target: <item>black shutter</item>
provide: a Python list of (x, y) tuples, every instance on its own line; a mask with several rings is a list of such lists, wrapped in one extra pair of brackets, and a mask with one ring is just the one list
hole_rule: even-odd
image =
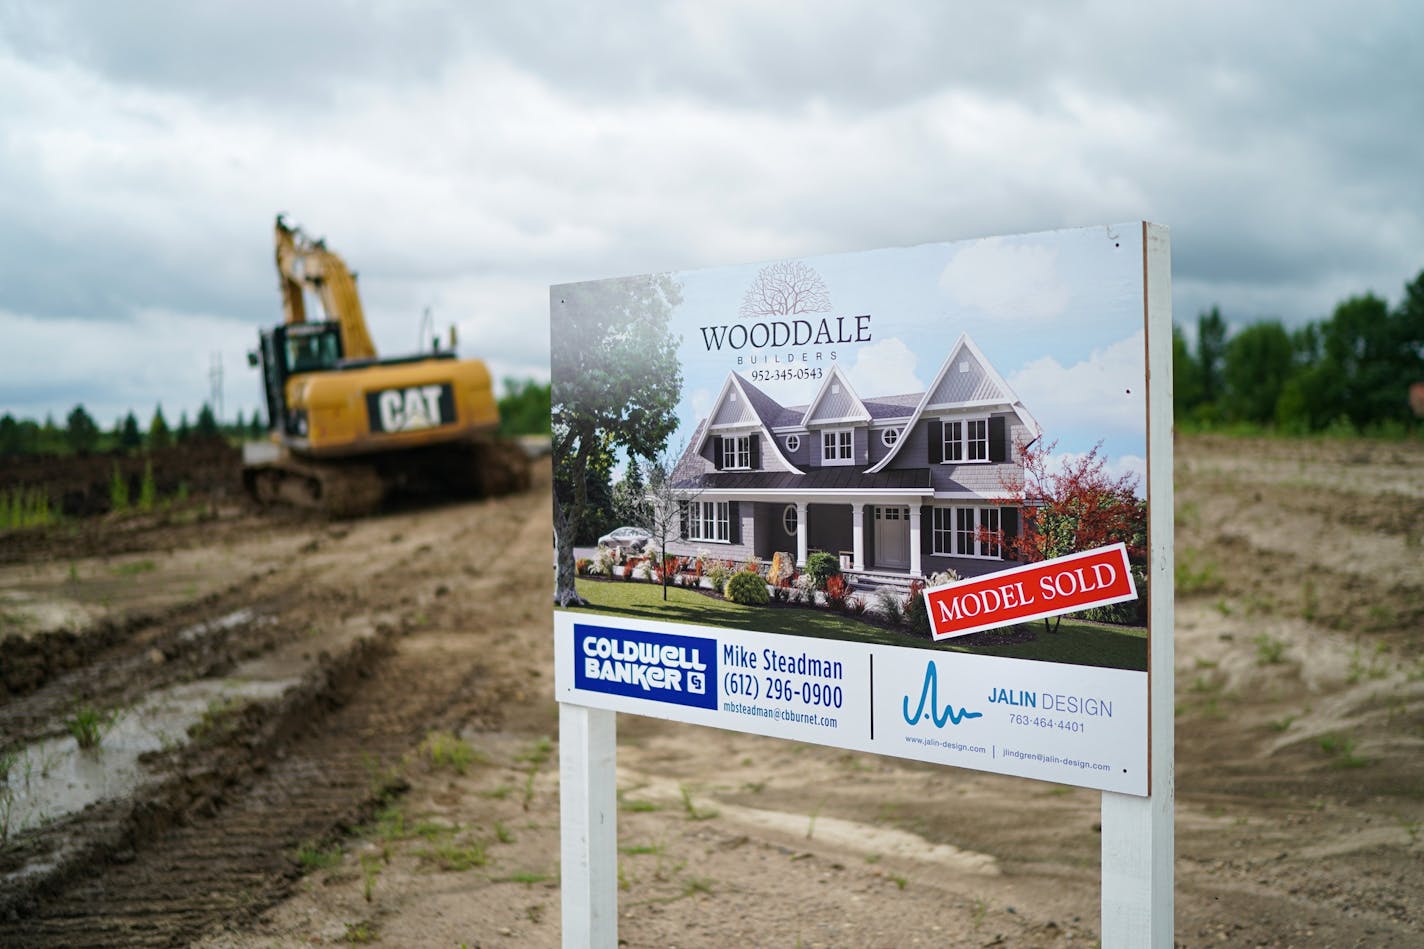
[(1002, 416), (993, 416), (988, 419), (989, 459), (993, 462), (1003, 462), (1009, 460), (1008, 444), (1006, 430), (1006, 419)]
[(922, 555), (933, 555), (933, 506), (921, 506), (919, 515), (921, 520), (920, 534)]
[(929, 421), (928, 433), (929, 449), (929, 463), (936, 464), (943, 462), (943, 424), (941, 420), (935, 419)]
[(724, 442), (720, 436), (714, 436), (714, 462), (716, 470), (720, 471), (726, 468), (723, 449)]
[(759, 434), (753, 433), (750, 437), (750, 466), (752, 470), (760, 470), (762, 466), (761, 461), (760, 438)]
[(679, 501), (679, 538), (683, 540), (687, 540), (689, 533), (689, 501)]
[(1019, 509), (1012, 507), (1000, 508), (1001, 514), (1001, 529), (1005, 539), (1004, 552), (1004, 559), (1009, 559), (1010, 555), (1009, 546), (1009, 541), (1019, 535)]
[(741, 544), (741, 525), (739, 513), (739, 502), (731, 500), (728, 504), (729, 532), (729, 542), (732, 544)]

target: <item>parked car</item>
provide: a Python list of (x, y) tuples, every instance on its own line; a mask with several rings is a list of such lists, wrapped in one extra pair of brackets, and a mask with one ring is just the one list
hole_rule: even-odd
[(599, 538), (598, 542), (599, 546), (616, 549), (622, 552), (642, 552), (651, 540), (652, 536), (650, 532), (641, 528), (629, 526), (622, 526)]

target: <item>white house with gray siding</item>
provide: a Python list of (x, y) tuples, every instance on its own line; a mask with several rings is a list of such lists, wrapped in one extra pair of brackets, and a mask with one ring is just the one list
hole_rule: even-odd
[(998, 545), (984, 542), (980, 528), (1016, 535), (1019, 515), (1011, 487), (1023, 481), (1022, 449), (1040, 437), (1040, 427), (1010, 387), (968, 336), (961, 334), (925, 392), (862, 398), (839, 365), (833, 363), (814, 398), (805, 406), (782, 406), (740, 375), (730, 372), (707, 416), (700, 422), (674, 476), (691, 499), (684, 503), (680, 540), (668, 552), (688, 555), (702, 548), (717, 557), (770, 559), (777, 551), (794, 552), (799, 565), (815, 550), (838, 554), (848, 569), (921, 577), (951, 567), (966, 577), (1000, 569), (1005, 555)]

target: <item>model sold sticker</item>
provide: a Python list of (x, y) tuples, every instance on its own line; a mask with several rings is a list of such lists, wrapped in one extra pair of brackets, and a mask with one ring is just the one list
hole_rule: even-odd
[(1027, 621), (1136, 599), (1138, 595), (1129, 567), (1125, 543), (1109, 546), (924, 590), (935, 640), (940, 640)]

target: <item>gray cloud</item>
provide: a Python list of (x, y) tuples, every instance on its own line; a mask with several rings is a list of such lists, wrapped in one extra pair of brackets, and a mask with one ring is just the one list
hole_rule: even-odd
[[(210, 350), (227, 345), (234, 368), (258, 327), (278, 314), (269, 240), (272, 214), (284, 210), (329, 239), (358, 271), (378, 344), (392, 352), (411, 345), (422, 308), (461, 326), (465, 351), (522, 374), (546, 366), (548, 283), (1148, 217), (1172, 226), (1176, 315), (1185, 323), (1214, 302), (1238, 322), (1266, 314), (1297, 322), (1324, 316), (1343, 295), (1371, 290), (1393, 298), (1424, 263), (1424, 185), (1415, 166), (1424, 149), (1418, 90), (1424, 87), (1424, 17), (1401, 3), (1149, 6), (1116, 3), (874, 6), (845, 2), (579, 5), (454, 3), (28, 4), (0, 3), (0, 332), (54, 346), (35, 321), (94, 330), (69, 339), (75, 366), (110, 366), (104, 387), (82, 391), (104, 411), (203, 398)], [(33, 358), (13, 345), (0, 355), (0, 408), (68, 404)], [(151, 369), (144, 346), (164, 334), (169, 375)], [(112, 350), (103, 361), (85, 354), (96, 339)]]

